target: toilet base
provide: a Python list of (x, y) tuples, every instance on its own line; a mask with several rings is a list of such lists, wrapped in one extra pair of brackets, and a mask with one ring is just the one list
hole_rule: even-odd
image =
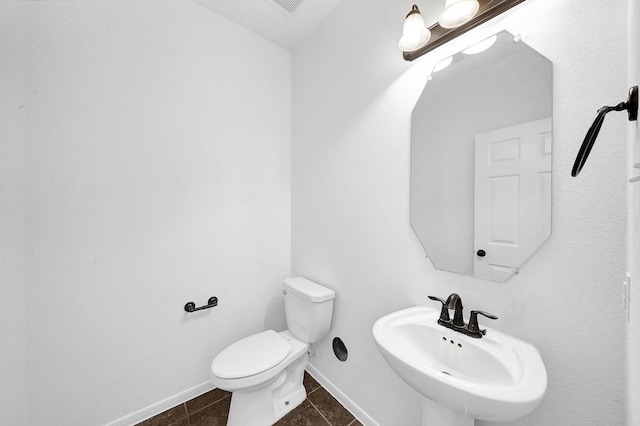
[(303, 402), (306, 398), (306, 391), (303, 385), (303, 379), (304, 371), (308, 363), (308, 355), (306, 352), (293, 362), (277, 376), (273, 382), (260, 389), (249, 392), (235, 391), (232, 394), (227, 426), (271, 426)]

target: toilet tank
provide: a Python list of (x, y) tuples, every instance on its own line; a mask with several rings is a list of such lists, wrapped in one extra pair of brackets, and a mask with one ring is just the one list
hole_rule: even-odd
[(327, 336), (331, 323), (333, 307), (334, 291), (302, 277), (286, 278), (284, 282), (285, 298), (285, 308), (288, 330), (303, 341), (309, 343), (317, 342)]

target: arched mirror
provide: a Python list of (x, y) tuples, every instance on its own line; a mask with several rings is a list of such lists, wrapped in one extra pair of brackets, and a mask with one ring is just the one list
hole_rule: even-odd
[(467, 50), (454, 55), (445, 69), (446, 60), (437, 65), (412, 113), (411, 158), (411, 224), (435, 268), (492, 280), (506, 281), (551, 235), (552, 81), (552, 63), (522, 41), (503, 31), (484, 42), (490, 46), (479, 53)]

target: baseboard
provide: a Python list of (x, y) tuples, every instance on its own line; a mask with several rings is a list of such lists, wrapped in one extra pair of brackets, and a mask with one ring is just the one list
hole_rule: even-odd
[(363, 410), (341, 391), (312, 365), (308, 364), (306, 369), (309, 374), (339, 402), (350, 412), (355, 416), (357, 420), (365, 426), (381, 426)]
[[(206, 382), (158, 402), (131, 414), (109, 423), (104, 426), (133, 426), (156, 415), (214, 389), (216, 387), (210, 382)], [(313, 378), (365, 426), (381, 426), (341, 391), (312, 365), (308, 364), (306, 369)]]
[(186, 390), (149, 406), (115, 421), (109, 423), (104, 426), (132, 426), (163, 412), (180, 404), (186, 402), (215, 388), (215, 386), (210, 382), (206, 382)]

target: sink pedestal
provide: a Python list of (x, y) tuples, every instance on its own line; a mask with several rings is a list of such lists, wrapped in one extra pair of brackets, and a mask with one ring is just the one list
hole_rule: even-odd
[(427, 398), (423, 397), (423, 426), (473, 426), (475, 421), (474, 419), (456, 411), (447, 408), (442, 405)]

